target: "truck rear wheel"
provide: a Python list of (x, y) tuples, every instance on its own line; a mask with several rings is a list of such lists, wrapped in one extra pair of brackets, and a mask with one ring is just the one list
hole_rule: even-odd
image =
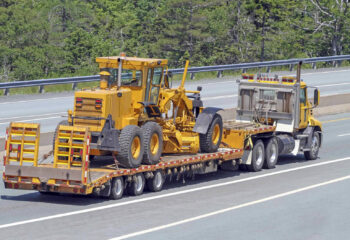
[(320, 138), (319, 133), (314, 131), (313, 133), (312, 140), (311, 144), (310, 151), (306, 151), (305, 150), (304, 155), (307, 160), (313, 160), (317, 159), (318, 155), (318, 153), (320, 145)]
[(165, 177), (162, 171), (160, 170), (158, 170), (154, 172), (154, 177), (152, 178), (147, 179), (146, 183), (149, 190), (153, 192), (156, 192), (161, 191), (162, 188), (165, 181)]
[(260, 140), (259, 140), (255, 142), (252, 152), (252, 160), (250, 165), (247, 165), (248, 170), (254, 172), (256, 172), (261, 170), (263, 166), (265, 158), (265, 150), (263, 142)]
[(157, 164), (160, 160), (161, 155), (163, 150), (163, 136), (161, 127), (155, 122), (148, 122), (143, 125), (141, 129), (142, 129), (144, 137), (144, 141), (143, 142), (144, 148), (143, 163), (151, 165), (152, 164)]
[(279, 154), (278, 147), (278, 143), (276, 138), (275, 137), (271, 137), (273, 138), (268, 139), (265, 150), (265, 158), (264, 167), (268, 169), (276, 168), (275, 167), (276, 163), (277, 165), (278, 157), (278, 152)]
[(110, 197), (115, 200), (122, 198), (124, 191), (125, 183), (123, 177), (116, 177), (112, 179), (111, 193)]
[(206, 134), (200, 134), (200, 146), (201, 152), (205, 152), (209, 153), (217, 151), (220, 145), (222, 136), (223, 129), (223, 125), (221, 116), (219, 114), (215, 114), (210, 125)]
[(133, 196), (137, 196), (142, 194), (145, 186), (145, 178), (143, 174), (144, 173), (137, 173), (134, 177), (133, 181), (127, 186), (127, 191), (129, 195)]
[(124, 166), (128, 168), (135, 168), (139, 166), (140, 166), (142, 159), (144, 151), (144, 146), (142, 143), (144, 142), (141, 128), (135, 125), (128, 125), (122, 129), (121, 133), (119, 137), (119, 142), (121, 149), (117, 156), (117, 160)]

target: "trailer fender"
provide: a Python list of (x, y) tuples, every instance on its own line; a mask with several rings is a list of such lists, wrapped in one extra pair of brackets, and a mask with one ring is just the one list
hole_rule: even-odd
[(202, 134), (206, 134), (214, 116), (218, 111), (222, 110), (224, 110), (220, 108), (208, 107), (204, 109), (203, 109), (201, 113), (199, 114), (194, 127), (193, 130), (195, 132)]

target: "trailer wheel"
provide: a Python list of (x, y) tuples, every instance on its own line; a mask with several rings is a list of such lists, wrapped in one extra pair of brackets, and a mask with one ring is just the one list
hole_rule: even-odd
[(143, 192), (145, 185), (145, 178), (143, 174), (144, 173), (137, 173), (134, 177), (133, 181), (127, 186), (127, 191), (129, 195), (134, 196), (141, 195)]
[(206, 134), (200, 134), (200, 146), (201, 152), (205, 152), (209, 153), (217, 151), (220, 145), (222, 136), (223, 129), (223, 125), (221, 116), (219, 114), (215, 114)]
[(124, 166), (128, 168), (135, 168), (139, 166), (140, 166), (142, 160), (144, 149), (143, 140), (143, 136), (141, 128), (135, 125), (128, 125), (122, 129), (121, 133), (119, 137), (119, 142), (121, 149), (117, 156), (118, 161)]
[(53, 151), (55, 151), (55, 143), (56, 137), (58, 133), (59, 126), (63, 125), (64, 126), (68, 126), (69, 124), (70, 123), (66, 120), (62, 120), (64, 121), (60, 121), (56, 127), (53, 137), (53, 142), (52, 147), (53, 145)]
[(124, 191), (125, 185), (124, 178), (122, 177), (116, 177), (112, 179), (112, 185), (110, 198), (116, 200), (122, 198)]
[(144, 148), (143, 163), (151, 165), (152, 164), (157, 164), (160, 160), (161, 155), (163, 150), (163, 136), (161, 127), (155, 122), (150, 121), (144, 124), (141, 129), (142, 129), (144, 137), (144, 141), (143, 142)]
[(273, 137), (269, 139), (268, 140), (266, 146), (265, 153), (265, 157), (264, 168), (270, 169), (275, 168), (276, 163), (277, 165), (278, 157), (278, 152), (279, 154), (277, 138)]
[(259, 140), (255, 142), (252, 152), (252, 160), (250, 165), (247, 165), (248, 170), (254, 172), (260, 171), (262, 168), (264, 163), (265, 157), (265, 151), (263, 142), (260, 140)]
[(146, 183), (149, 190), (153, 192), (157, 192), (162, 190), (163, 185), (165, 181), (165, 177), (163, 172), (160, 170), (158, 170), (154, 172), (154, 177), (152, 178), (147, 179)]
[(304, 155), (307, 160), (315, 160), (317, 158), (320, 145), (320, 138), (319, 133), (314, 131), (313, 133), (311, 147), (310, 151), (306, 151), (305, 150)]

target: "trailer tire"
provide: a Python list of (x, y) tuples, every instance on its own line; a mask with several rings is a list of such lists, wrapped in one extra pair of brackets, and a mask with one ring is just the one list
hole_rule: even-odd
[(145, 184), (145, 178), (143, 174), (144, 173), (138, 173), (134, 175), (135, 179), (130, 183), (128, 185), (126, 189), (127, 189), (127, 193), (132, 196), (137, 196), (142, 194), (144, 190)]
[(124, 166), (128, 168), (135, 168), (141, 165), (141, 163), (144, 151), (144, 146), (142, 143), (144, 142), (143, 138), (143, 134), (141, 128), (135, 125), (128, 125), (122, 129), (121, 133), (119, 137), (119, 142), (121, 149), (117, 156), (117, 160)]
[(311, 147), (310, 151), (306, 151), (305, 150), (304, 155), (307, 160), (313, 160), (317, 159), (318, 155), (318, 153), (320, 145), (320, 136), (318, 132), (314, 131), (313, 133)]
[(57, 134), (58, 134), (59, 126), (63, 125), (64, 126), (69, 126), (69, 122), (67, 120), (63, 120), (59, 122), (56, 127), (53, 137), (53, 142), (52, 147), (53, 145), (53, 151), (55, 151), (55, 142)]
[(116, 200), (122, 198), (124, 193), (125, 186), (125, 182), (123, 177), (116, 177), (112, 179), (112, 183), (111, 190), (110, 198)]
[(261, 170), (263, 166), (265, 159), (265, 149), (262, 140), (257, 140), (254, 145), (252, 152), (252, 160), (250, 165), (247, 165), (248, 170), (253, 172), (257, 172)]
[(269, 169), (275, 168), (276, 165), (278, 160), (278, 154), (279, 152), (278, 147), (278, 143), (276, 137), (271, 137), (271, 138), (267, 140), (265, 151), (265, 157), (264, 168)]
[(157, 192), (162, 190), (163, 185), (165, 181), (165, 177), (163, 172), (160, 170), (158, 170), (154, 172), (154, 177), (152, 178), (147, 179), (146, 183), (147, 185), (148, 190), (152, 191), (153, 192)]
[(222, 136), (223, 128), (223, 124), (221, 116), (219, 114), (215, 114), (210, 125), (206, 134), (199, 134), (200, 136), (200, 146), (201, 152), (211, 153), (212, 152), (216, 152), (218, 149), (220, 145)]
[(163, 150), (163, 139), (162, 128), (155, 122), (150, 121), (150, 122), (145, 123), (141, 128), (144, 136), (143, 146), (144, 144), (144, 153), (142, 163), (150, 165), (155, 164), (157, 164), (160, 160), (161, 155)]

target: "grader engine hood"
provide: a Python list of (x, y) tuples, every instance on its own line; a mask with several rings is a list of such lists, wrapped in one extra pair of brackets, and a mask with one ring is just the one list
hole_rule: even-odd
[(132, 106), (132, 102), (131, 91), (127, 89), (121, 89), (117, 91), (117, 89), (108, 89), (104, 90), (95, 90), (79, 91), (75, 93), (74, 112), (72, 117), (74, 126), (82, 126), (89, 127), (90, 132), (101, 132), (106, 122), (107, 116), (111, 116), (113, 122), (112, 127), (117, 129), (121, 129), (125, 121), (124, 118), (129, 118), (132, 114), (133, 110)]

